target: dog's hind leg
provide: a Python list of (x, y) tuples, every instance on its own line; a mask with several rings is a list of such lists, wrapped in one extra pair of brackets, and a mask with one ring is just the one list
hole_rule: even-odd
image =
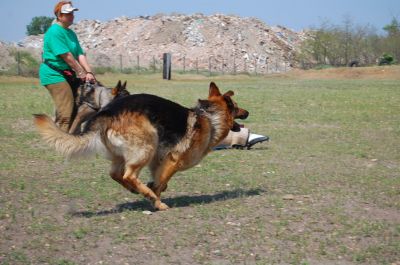
[(137, 193), (133, 186), (123, 180), (124, 173), (125, 169), (125, 162), (123, 158), (121, 157), (114, 157), (112, 161), (110, 173), (111, 178), (116, 181), (123, 186), (128, 190), (133, 193)]
[(159, 210), (165, 210), (169, 208), (165, 203), (161, 202), (160, 198), (148, 187), (139, 180), (138, 177), (140, 171), (145, 165), (141, 165), (129, 164), (131, 165), (126, 165), (126, 169), (124, 174), (122, 178), (123, 178), (123, 182), (124, 182), (128, 185), (132, 186), (134, 189), (152, 202), (154, 207)]

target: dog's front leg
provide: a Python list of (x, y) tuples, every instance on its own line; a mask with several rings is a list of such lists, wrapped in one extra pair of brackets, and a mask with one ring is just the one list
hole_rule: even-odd
[(97, 112), (96, 111), (85, 104), (82, 104), (78, 109), (77, 114), (69, 130), (69, 133), (72, 134), (79, 134), (80, 132), (80, 126), (83, 122), (87, 120), (93, 115)]
[(149, 183), (149, 185), (154, 192), (158, 198), (160, 198), (161, 192), (165, 191), (167, 187), (167, 184), (171, 178), (178, 170), (178, 166), (177, 159), (174, 159), (173, 155), (169, 154), (157, 167), (152, 169), (153, 179), (154, 177), (154, 181), (153, 183)]
[(151, 189), (141, 182), (138, 178), (138, 174), (143, 166), (128, 165), (126, 169), (125, 173), (123, 177), (123, 181), (128, 185), (148, 199), (152, 202), (154, 207), (158, 210), (166, 210), (169, 208), (165, 203), (161, 202), (160, 198)]

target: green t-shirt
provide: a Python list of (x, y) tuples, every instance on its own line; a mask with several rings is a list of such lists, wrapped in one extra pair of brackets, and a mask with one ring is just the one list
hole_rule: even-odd
[[(78, 56), (84, 54), (77, 37), (75, 33), (71, 29), (67, 29), (56, 23), (54, 23), (46, 32), (44, 36), (43, 53), (43, 60), (48, 62), (56, 67), (61, 70), (69, 69), (70, 68), (66, 62), (59, 56), (66, 53), (71, 52), (75, 59), (78, 59)], [(42, 85), (47, 85), (66, 81), (65, 79), (61, 74), (47, 66), (46, 64), (42, 63), (39, 70), (40, 81)]]

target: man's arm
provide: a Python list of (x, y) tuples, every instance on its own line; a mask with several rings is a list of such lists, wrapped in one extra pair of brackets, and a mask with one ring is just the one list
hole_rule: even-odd
[(95, 78), (90, 66), (89, 65), (87, 61), (87, 59), (85, 55), (82, 54), (78, 56), (78, 60), (80, 65), (85, 69), (87, 73), (86, 76), (86, 80), (89, 81), (95, 81)]
[(60, 55), (60, 56), (75, 72), (78, 78), (85, 79), (86, 79), (86, 70), (78, 63), (70, 52)]

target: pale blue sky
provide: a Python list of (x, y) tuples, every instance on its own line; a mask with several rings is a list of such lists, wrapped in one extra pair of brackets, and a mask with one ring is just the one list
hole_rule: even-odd
[[(317, 26), (326, 19), (335, 24), (341, 24), (345, 16), (351, 17), (354, 23), (364, 25), (369, 24), (381, 31), (382, 27), (390, 22), (392, 17), (400, 18), (400, 0), (331, 0), (327, 1), (321, 0), (227, 0), (146, 0), (74, 0), (74, 5), (80, 9), (76, 14), (76, 21), (83, 19), (97, 19), (103, 21), (109, 20), (121, 16), (135, 17), (142, 15), (153, 15), (159, 13), (168, 13), (175, 12), (187, 14), (200, 13), (208, 15), (218, 13), (239, 15), (245, 17), (257, 17), (269, 25), (281, 25), (298, 31), (311, 26)], [(26, 27), (34, 16), (53, 16), (52, 11), (57, 0), (0, 0), (0, 8), (1, 12), (0, 21), (0, 40), (7, 41), (19, 41), (25, 37)]]

